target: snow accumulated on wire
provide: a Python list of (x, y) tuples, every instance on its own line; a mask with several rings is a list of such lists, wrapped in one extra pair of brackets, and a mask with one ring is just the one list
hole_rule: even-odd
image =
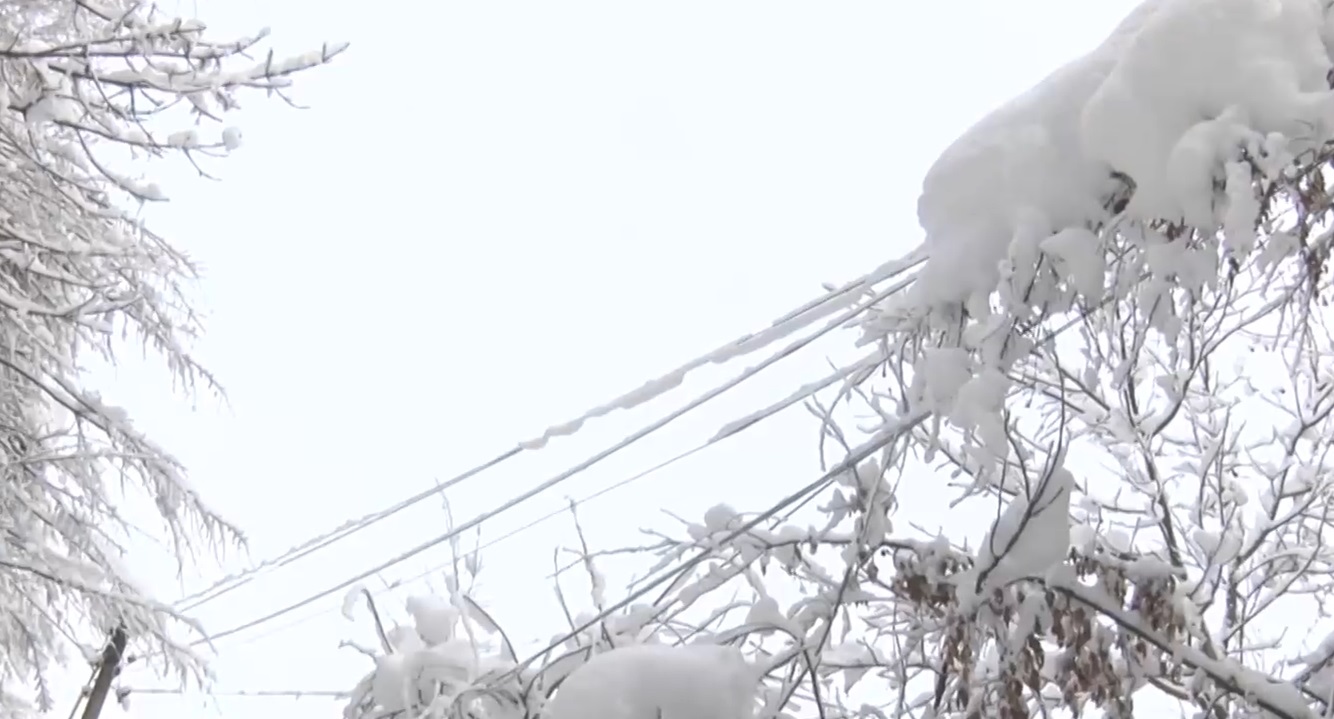
[[(180, 599), (176, 607), (187, 612), (213, 601), (275, 569), (282, 568), (444, 492), (524, 452), (542, 449), (552, 438), (575, 434), (589, 421), (618, 410), (633, 409), (679, 386), (687, 374), (709, 364), (722, 364), (749, 356), (797, 333), (832, 315), (836, 316), (813, 334), (797, 339), (725, 383), (691, 400), (683, 407), (541, 486), (539, 493), (562, 482), (756, 376), (761, 371), (802, 349), (866, 311), (870, 303), (855, 298), (922, 263), (920, 257), (910, 256), (902, 260), (887, 263), (868, 273), (796, 308), (773, 321), (769, 327), (740, 337), (581, 415), (548, 428), (537, 438), (528, 440), (440, 484), (379, 510), (343, 523), (253, 567), (219, 579), (207, 587)], [(847, 368), (820, 382), (802, 388), (784, 400), (723, 427), (708, 444), (713, 444), (841, 379), (855, 370)], [(878, 300), (901, 289), (903, 283), (872, 294), (872, 300)], [(303, 602), (280, 612), (275, 617), (309, 602)], [(431, 547), (449, 538), (443, 537)], [(348, 580), (348, 586), (359, 579)]]

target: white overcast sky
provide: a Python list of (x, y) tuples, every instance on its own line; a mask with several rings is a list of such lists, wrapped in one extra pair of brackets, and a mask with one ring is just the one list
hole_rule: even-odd
[[(342, 522), (412, 495), (746, 331), (755, 329), (819, 292), (819, 283), (851, 278), (919, 241), (915, 204), (921, 175), (944, 146), (978, 117), (1099, 41), (1133, 3), (1058, 0), (804, 3), (779, 1), (346, 2), (342, 0), (178, 0), (223, 33), (271, 27), (281, 50), (302, 51), (326, 41), (351, 41), (349, 53), (299, 82), (303, 112), (254, 96), (239, 119), (246, 146), (217, 169), (223, 183), (198, 182), (182, 169), (163, 179), (174, 201), (157, 224), (206, 267), (202, 301), (212, 317), (200, 354), (231, 390), (231, 410), (173, 399), (156, 367), (126, 366), (106, 390), (188, 463), (199, 492), (251, 535), (253, 557), (266, 558)], [(594, 502), (580, 512), (596, 548), (636, 544), (638, 527), (663, 524), (662, 508), (695, 517), (717, 501), (755, 510), (813, 478), (818, 470), (814, 421), (798, 411)], [(366, 658), (336, 645), (345, 638), (371, 643), (369, 619), (344, 620), (341, 592), (218, 644), (219, 691), (349, 689), (369, 668)], [(281, 570), (200, 610), (208, 629), (218, 632), (315, 593), (446, 531), (442, 506), (431, 502)], [(669, 457), (733, 418), (775, 400), (825, 370), (821, 350), (792, 361), (671, 430), (485, 526), (484, 541)], [(548, 637), (562, 630), (547, 580), (553, 546), (574, 540), (563, 516), (485, 551), (479, 596), (520, 641)], [(469, 482), (449, 495), (456, 518), (469, 519), (641, 426), (668, 404), (600, 419), (588, 432)], [(342, 708), (326, 699), (222, 698), (223, 714), (323, 718)], [(131, 712), (137, 719), (211, 715), (199, 696), (137, 695)], [(441, 547), (383, 573), (385, 581), (425, 574), (438, 582), (449, 552)], [(181, 592), (147, 555), (130, 562), (165, 601)], [(170, 685), (132, 668), (124, 683), (142, 687)], [(401, 615), (403, 590), (378, 597), (382, 610)], [(702, 389), (740, 367), (707, 373), (688, 387)]]

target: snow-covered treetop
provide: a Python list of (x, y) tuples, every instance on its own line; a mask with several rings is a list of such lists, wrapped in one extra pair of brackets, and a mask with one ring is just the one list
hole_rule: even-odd
[(109, 359), (128, 337), (161, 357), (183, 387), (217, 390), (216, 381), (189, 354), (188, 343), (199, 327), (182, 289), (196, 274), (188, 257), (135, 218), (140, 202), (165, 200), (162, 188), (137, 174), (153, 170), (152, 159), (175, 155), (196, 165), (240, 147), (240, 132), (224, 121), (247, 89), (281, 93), (295, 74), (326, 62), (343, 49), (342, 45), (287, 59), (262, 52), (259, 37), (228, 41), (213, 40), (199, 21), (167, 17), (149, 5), (129, 0), (19, 0), (0, 4), (0, 467), (0, 715), (27, 711), (14, 703), (36, 691), (38, 707), (50, 705), (43, 673), (72, 639), (96, 653), (108, 630), (125, 624), (135, 651), (192, 674), (199, 665), (168, 633), (171, 612), (130, 580), (119, 560), (128, 528), (111, 489), (152, 499), (183, 561), (199, 543), (234, 539), (239, 535), (206, 508), (184, 479), (184, 470), (172, 456), (137, 429), (123, 410), (106, 404), (85, 381), (81, 360), (91, 355)]
[[(918, 208), (931, 256), (917, 289), (930, 301), (979, 302), (997, 289), (997, 265), (1006, 264), (1023, 277), (1032, 258), (1012, 255), (1063, 230), (1086, 230), (1116, 216), (1147, 223), (1174, 222), (1213, 230), (1217, 225), (1213, 181), (1225, 162), (1252, 146), (1292, 157), (1321, 146), (1330, 133), (1334, 107), (1328, 93), (1329, 43), (1334, 36), (1321, 0), (1145, 0), (1097, 48), (1056, 71), (1032, 89), (987, 116), (951, 145), (926, 175)], [(1128, 205), (1120, 205), (1122, 184), (1129, 195)]]

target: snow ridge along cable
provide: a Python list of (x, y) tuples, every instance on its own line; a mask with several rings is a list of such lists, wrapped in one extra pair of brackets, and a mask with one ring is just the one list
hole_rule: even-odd
[(678, 385), (687, 374), (708, 364), (724, 364), (733, 359), (753, 354), (829, 315), (839, 307), (837, 300), (902, 274), (926, 261), (925, 250), (920, 246), (901, 258), (884, 264), (869, 273), (836, 288), (772, 321), (768, 328), (741, 336), (614, 400), (599, 406), (571, 420), (548, 428), (538, 439), (529, 440), (436, 486), (412, 496), (384, 509), (349, 521), (248, 569), (226, 576), (204, 589), (185, 596), (174, 607), (183, 612), (195, 609), (249, 583), (269, 570), (283, 567), (357, 532), (393, 516), (510, 459), (524, 451), (539, 449), (555, 436), (568, 436), (579, 430), (588, 420), (603, 416), (617, 409), (633, 408)]
[[(874, 295), (834, 318), (814, 333), (791, 343), (740, 374), (584, 461), (507, 501), (498, 507), (411, 549), (377, 566), (266, 615), (192, 642), (191, 646), (206, 644), (266, 623), (342, 590), (450, 540), (511, 509), (580, 473), (735, 387), (836, 329), (844, 326), (871, 307), (904, 288), (912, 280), (908, 279)], [(715, 440), (734, 434), (741, 428), (733, 428), (730, 434), (719, 433)]]
[[(730, 422), (703, 443), (669, 458), (647, 469), (602, 488), (573, 502), (571, 506), (562, 506), (458, 555), (457, 559), (473, 557), (488, 549), (523, 533), (598, 498), (639, 481), (749, 428), (806, 398), (812, 394), (872, 364), (869, 360), (878, 359), (878, 355), (869, 355), (861, 360), (831, 374), (820, 382), (808, 384), (782, 401), (768, 405), (764, 409), (747, 415), (741, 420)], [(380, 589), (367, 590), (374, 596), (412, 584), (448, 567), (457, 558), (451, 558), (448, 562), (436, 565), (408, 578), (397, 580)], [(337, 606), (311, 613), (243, 643), (248, 644), (295, 627), (335, 611)]]

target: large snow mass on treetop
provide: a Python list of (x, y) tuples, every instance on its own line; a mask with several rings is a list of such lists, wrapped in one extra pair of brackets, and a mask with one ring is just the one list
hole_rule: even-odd
[(1125, 212), (1130, 219), (1183, 221), (1209, 231), (1215, 220), (1214, 180), (1244, 137), (1279, 135), (1296, 144), (1324, 141), (1334, 126), (1334, 99), (1329, 88), (1331, 31), (1325, 0), (1146, 0), (1125, 19), (1100, 46), (1056, 71), (1039, 84), (982, 119), (948, 147), (926, 175), (917, 208), (930, 257), (915, 288), (918, 298), (930, 305), (966, 302), (991, 293), (1014, 242), (1032, 242), (1070, 228), (1084, 228), (1109, 219), (1109, 201), (1118, 184), (1114, 172), (1129, 177), (1135, 190)]

